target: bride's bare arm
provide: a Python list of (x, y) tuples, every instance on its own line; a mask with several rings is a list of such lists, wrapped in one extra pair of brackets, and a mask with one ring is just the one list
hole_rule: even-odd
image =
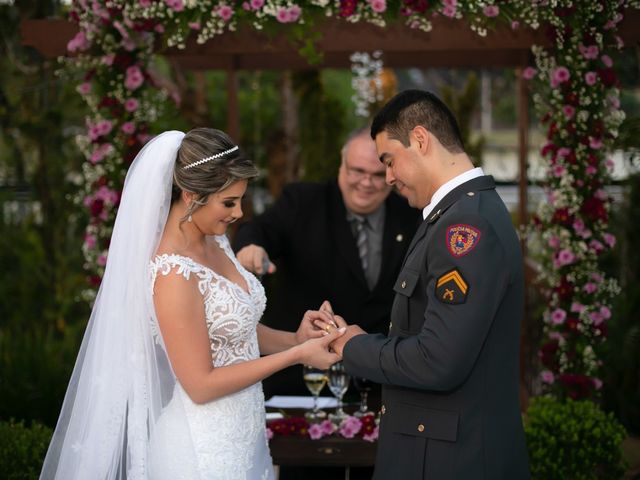
[(166, 276), (160, 275), (156, 280), (154, 292), (154, 303), (161, 332), (173, 370), (185, 391), (195, 403), (204, 403), (241, 390), (288, 366), (298, 363), (312, 364), (322, 368), (326, 368), (340, 359), (336, 354), (328, 350), (328, 344), (344, 332), (335, 331), (328, 335), (309, 340), (273, 354), (256, 359), (218, 368), (213, 368), (210, 344), (206, 326), (203, 299), (197, 287), (197, 277), (193, 276), (188, 280), (178, 275), (170, 274)]

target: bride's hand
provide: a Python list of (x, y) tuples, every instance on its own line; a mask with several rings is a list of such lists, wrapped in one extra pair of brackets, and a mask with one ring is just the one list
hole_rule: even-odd
[(315, 367), (323, 370), (328, 368), (335, 363), (342, 359), (339, 355), (330, 350), (329, 345), (338, 338), (344, 334), (345, 328), (334, 329), (329, 333), (323, 332), (321, 338), (313, 338), (295, 347), (298, 351), (298, 363)]
[(328, 329), (336, 329), (344, 325), (339, 325), (334, 319), (330, 303), (325, 300), (318, 311), (309, 310), (305, 313), (298, 329), (295, 334), (296, 342), (298, 343), (302, 343), (311, 338), (320, 338), (330, 330)]

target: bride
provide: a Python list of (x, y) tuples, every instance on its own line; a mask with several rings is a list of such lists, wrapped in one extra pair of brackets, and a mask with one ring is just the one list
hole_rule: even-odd
[(237, 262), (225, 234), (228, 225), (243, 216), (240, 203), (249, 181), (258, 171), (224, 132), (200, 127), (185, 134), (175, 131), (165, 132), (149, 142), (134, 160), (128, 173), (114, 227), (106, 269), (41, 474), (42, 479), (271, 479), (274, 475), (265, 432), (264, 398), (260, 381), (274, 372), (299, 362), (325, 368), (340, 358), (327, 347), (345, 329), (318, 330), (306, 314), (296, 333), (274, 330), (258, 323), (265, 306), (265, 294), (260, 282)]

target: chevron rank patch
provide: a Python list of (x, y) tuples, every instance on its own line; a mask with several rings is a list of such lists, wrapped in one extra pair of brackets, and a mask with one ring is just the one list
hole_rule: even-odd
[(481, 235), (480, 231), (470, 225), (462, 224), (448, 226), (446, 234), (446, 240), (447, 248), (453, 256), (458, 257), (465, 255), (471, 251), (479, 242)]
[(465, 303), (467, 297), (468, 287), (467, 283), (457, 269), (453, 269), (437, 279), (436, 286), (436, 296), (442, 303), (457, 304)]

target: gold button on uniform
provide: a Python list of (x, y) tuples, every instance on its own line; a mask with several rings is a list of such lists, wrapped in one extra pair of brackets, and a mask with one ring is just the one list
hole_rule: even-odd
[(403, 281), (401, 284), (401, 288), (404, 289), (406, 286), (406, 281)]
[(472, 196), (476, 195), (475, 194), (474, 192), (468, 192), (467, 195), (471, 197)]
[(419, 432), (423, 432), (425, 428), (423, 424), (419, 424), (417, 428)]
[(384, 415), (386, 412), (386, 408), (383, 404), (381, 408), (381, 413)]

